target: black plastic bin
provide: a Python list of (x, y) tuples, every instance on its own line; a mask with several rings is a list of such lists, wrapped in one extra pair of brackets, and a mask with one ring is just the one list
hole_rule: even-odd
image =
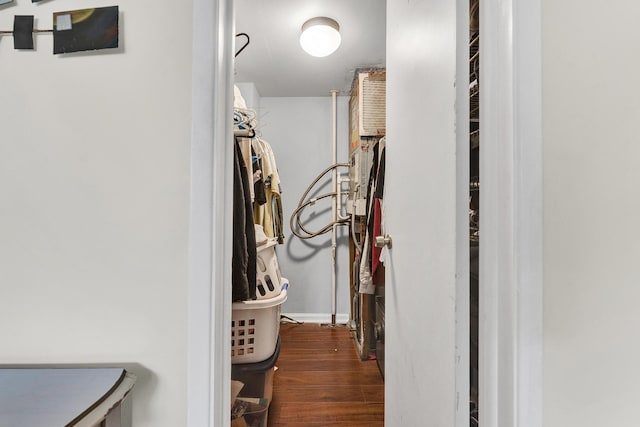
[(244, 385), (237, 397), (246, 407), (243, 415), (246, 425), (263, 427), (267, 427), (267, 421), (268, 407), (272, 399), (273, 382), (274, 368), (279, 356), (280, 348), (280, 338), (278, 337), (274, 353), (269, 359), (258, 363), (236, 364), (232, 365), (231, 379), (242, 382)]

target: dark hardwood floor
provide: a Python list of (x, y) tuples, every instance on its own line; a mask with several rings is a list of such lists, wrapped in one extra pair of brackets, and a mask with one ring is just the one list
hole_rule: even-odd
[(282, 324), (280, 329), (281, 349), (274, 378), (273, 397), (269, 410), (268, 427), (302, 427), (306, 426), (341, 427), (384, 427), (384, 385), (375, 361), (361, 361), (358, 356), (352, 336), (348, 329), (344, 326), (332, 328), (315, 324)]

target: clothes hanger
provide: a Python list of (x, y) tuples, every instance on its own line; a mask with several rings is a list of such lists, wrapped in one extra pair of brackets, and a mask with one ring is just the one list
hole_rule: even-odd
[(244, 33), (239, 33), (235, 35), (235, 37), (239, 37), (242, 36), (246, 37), (246, 43), (236, 52), (234, 57), (237, 57), (250, 43), (250, 38), (248, 34)]

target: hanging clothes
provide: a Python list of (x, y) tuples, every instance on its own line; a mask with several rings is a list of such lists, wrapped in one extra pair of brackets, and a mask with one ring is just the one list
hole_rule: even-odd
[(365, 218), (366, 218), (365, 236), (362, 249), (362, 255), (360, 263), (359, 278), (359, 292), (365, 294), (373, 294), (375, 291), (371, 266), (371, 260), (372, 252), (371, 248), (374, 241), (372, 238), (373, 232), (373, 194), (375, 190), (376, 179), (378, 170), (378, 162), (379, 156), (378, 141), (369, 149), (373, 150), (372, 163), (370, 170), (367, 190)]
[[(385, 205), (383, 200), (384, 182), (384, 166), (382, 169), (382, 182), (380, 196), (381, 203), (380, 204), (380, 221), (379, 219), (380, 227), (380, 234), (378, 235), (386, 236), (387, 234), (385, 222)], [(389, 251), (389, 247), (385, 245), (381, 250), (380, 254), (378, 258), (381, 263), (385, 265), (390, 256)], [(380, 141), (384, 144), (386, 141), (386, 137)]]
[(253, 221), (251, 197), (248, 171), (242, 155), (240, 144), (235, 140), (234, 145), (233, 219), (232, 278), (232, 302), (256, 299), (256, 264), (257, 260), (255, 231)]
[(254, 220), (256, 224), (262, 225), (265, 233), (269, 237), (277, 239), (278, 243), (284, 243), (284, 233), (281, 184), (273, 151), (269, 143), (260, 138), (254, 139), (254, 148), (259, 157), (262, 159), (262, 174), (265, 186), (265, 195), (266, 201), (265, 205), (254, 206)]
[[(284, 242), (280, 180), (272, 149), (268, 143), (256, 136), (257, 124), (256, 111), (247, 108), (246, 103), (238, 88), (234, 86), (234, 154), (233, 211), (232, 284), (232, 302), (251, 300), (257, 299), (257, 246), (266, 244), (268, 237), (277, 239), (280, 244)], [(260, 242), (256, 242), (256, 229), (258, 231)]]
[(263, 177), (262, 166), (262, 159), (257, 154), (252, 144), (251, 150), (252, 156), (253, 177), (254, 199), (254, 203), (257, 205), (263, 205), (267, 202), (266, 195), (266, 189)]
[[(253, 181), (252, 174), (253, 176), (252, 159), (252, 147), (251, 138), (236, 138), (238, 144), (239, 144), (243, 159), (244, 164), (246, 168), (251, 185), (249, 186), (250, 196), (250, 201), (253, 202), (254, 200), (254, 192)], [(251, 173), (248, 172), (251, 171)]]
[(255, 138), (252, 141), (252, 148), (259, 160), (260, 164), (262, 184), (263, 186), (264, 198), (259, 201), (264, 200), (264, 203), (254, 203), (254, 223), (260, 225), (264, 231), (264, 225), (265, 205), (267, 201), (267, 197), (266, 193), (268, 188), (267, 182), (268, 180), (269, 160), (265, 155), (263, 147), (259, 139)]
[(366, 223), (366, 229), (359, 274), (360, 283), (359, 290), (360, 293), (371, 294), (375, 293), (375, 288), (374, 277), (380, 263), (381, 254), (382, 249), (375, 246), (375, 237), (382, 235), (384, 180), (385, 170), (385, 158), (384, 139), (375, 143), (373, 147), (373, 154), (372, 165), (370, 170), (366, 204), (367, 208), (365, 213)]
[(373, 215), (373, 227), (372, 241), (373, 239), (371, 262), (371, 273), (374, 277), (380, 261), (381, 248), (375, 246), (375, 236), (383, 235), (381, 227), (382, 221), (382, 209), (384, 189), (385, 163), (385, 149), (382, 147), (378, 169), (376, 176), (376, 180), (375, 191), (373, 197), (374, 200), (373, 205), (374, 210)]
[(277, 170), (272, 174), (270, 187), (271, 191), (271, 198), (270, 202), (273, 232), (273, 236), (278, 242), (280, 244), (284, 243), (283, 214), (280, 179)]

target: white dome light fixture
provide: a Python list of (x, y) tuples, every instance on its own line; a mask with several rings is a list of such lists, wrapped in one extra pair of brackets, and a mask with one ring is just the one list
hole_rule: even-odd
[(333, 19), (326, 17), (316, 17), (306, 21), (302, 26), (302, 33), (300, 37), (300, 45), (307, 53), (315, 57), (324, 57), (333, 53), (339, 46), (341, 42), (341, 37), (339, 31), (339, 24)]

